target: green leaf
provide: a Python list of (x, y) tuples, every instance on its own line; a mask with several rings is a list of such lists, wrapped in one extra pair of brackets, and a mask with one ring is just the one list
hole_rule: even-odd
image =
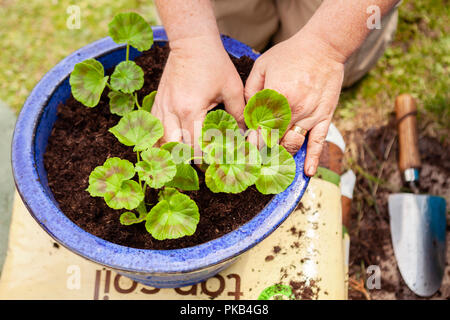
[(198, 208), (195, 202), (186, 195), (179, 192), (172, 188), (167, 188), (160, 192), (160, 202), (153, 207), (147, 217), (147, 220), (145, 226), (148, 232), (157, 240), (174, 239), (188, 235), (192, 235), (195, 231), (200, 218)]
[(239, 193), (245, 190), (249, 186), (255, 183), (259, 176), (261, 168), (261, 158), (258, 149), (253, 145), (247, 142), (234, 150), (233, 154), (230, 154), (229, 150), (224, 149), (219, 151), (218, 147), (208, 158), (210, 165), (206, 171), (205, 176), (205, 181), (210, 190), (214, 192)]
[(141, 110), (135, 110), (124, 115), (117, 125), (108, 130), (123, 144), (127, 146), (135, 146), (133, 151), (142, 151), (152, 147), (163, 135), (164, 130), (160, 120), (148, 112)]
[(119, 44), (123, 43), (127, 43), (140, 51), (149, 50), (153, 43), (153, 33), (150, 25), (139, 14), (131, 12), (132, 13), (123, 13), (117, 14), (109, 24), (109, 34), (113, 40), (115, 42)]
[(166, 182), (166, 186), (178, 188), (184, 190), (199, 190), (199, 182), (198, 175), (195, 169), (189, 164), (187, 162), (191, 160), (194, 156), (194, 149), (189, 145), (183, 143), (177, 142), (169, 142), (160, 147), (162, 149), (168, 151), (171, 155), (173, 161), (176, 165), (176, 173), (172, 180), (167, 183)]
[(141, 67), (140, 67), (133, 61), (121, 61), (115, 68), (110, 80), (110, 84), (113, 90), (117, 91), (121, 91), (125, 93), (132, 93), (137, 90), (141, 89), (144, 83), (144, 73)]
[[(257, 129), (261, 128), (261, 133), (264, 140), (269, 147), (273, 147), (284, 135), (291, 120), (291, 111), (287, 98), (272, 89), (265, 89), (255, 94), (248, 102), (244, 110), (244, 116), (246, 124), (249, 129), (257, 130)], [(279, 131), (272, 131), (276, 129)]]
[(136, 171), (139, 175), (140, 179), (145, 181), (150, 187), (157, 189), (163, 187), (165, 183), (171, 181), (175, 175), (177, 171), (175, 163), (172, 161), (170, 153), (168, 151), (157, 148), (151, 148), (141, 153), (141, 156), (143, 161), (139, 161), (136, 165)]
[(189, 145), (183, 143), (177, 142), (169, 142), (161, 146), (161, 149), (168, 151), (170, 153), (175, 164), (179, 164), (188, 162), (189, 161), (194, 157), (194, 149)]
[(238, 125), (235, 119), (229, 114), (225, 111), (221, 110), (217, 110), (208, 113), (204, 121), (202, 128), (201, 142), (200, 145), (203, 151), (206, 151), (208, 147), (212, 144), (220, 145), (229, 144), (233, 142), (235, 139), (243, 136), (240, 134)]
[(264, 194), (277, 194), (285, 190), (293, 182), (296, 171), (296, 164), (291, 154), (283, 147), (278, 144), (271, 149), (267, 148), (262, 148), (261, 153), (262, 163), (261, 172), (258, 179), (255, 184), (259, 191)]
[(173, 188), (165, 188), (159, 192), (158, 199), (160, 201), (164, 200), (168, 200), (173, 196), (180, 193), (179, 191)]
[(135, 213), (127, 211), (127, 212), (122, 213), (120, 217), (120, 223), (123, 225), (130, 225), (138, 223), (145, 221), (146, 217), (146, 215), (144, 215), (137, 217)]
[(166, 186), (171, 187), (177, 188), (188, 191), (193, 190), (199, 190), (199, 180), (197, 172), (190, 164), (181, 163), (176, 165), (176, 173), (172, 180), (165, 184)]
[(144, 193), (140, 185), (136, 181), (128, 180), (123, 182), (119, 189), (114, 193), (106, 193), (104, 199), (108, 206), (114, 209), (123, 209), (132, 210), (138, 207), (140, 203), (144, 200)]
[[(214, 181), (213, 177), (210, 171), (207, 175), (205, 171), (205, 183), (210, 190), (215, 193), (219, 193), (223, 191), (222, 190), (218, 188)], [(207, 167), (206, 170), (207, 171), (209, 167)]]
[(102, 197), (109, 193), (114, 193), (121, 188), (122, 182), (132, 178), (135, 174), (135, 170), (133, 164), (127, 160), (123, 160), (117, 157), (113, 157), (106, 160), (104, 164), (95, 168), (91, 173), (89, 177), (89, 186), (87, 190), (92, 197)]
[(94, 59), (88, 59), (75, 65), (73, 72), (71, 73), (69, 81), (71, 86), (72, 94), (76, 100), (88, 107), (95, 107), (99, 102), (102, 93), (109, 77), (104, 75), (104, 69), (101, 63)]
[(144, 97), (142, 104), (142, 109), (146, 111), (151, 112), (154, 102), (157, 91), (152, 91), (152, 92)]
[(122, 116), (129, 112), (133, 111), (135, 103), (134, 96), (130, 94), (123, 93), (118, 91), (111, 91), (107, 94), (110, 100), (110, 109), (111, 113), (116, 114)]
[(121, 214), (120, 219), (120, 223), (123, 225), (129, 225), (138, 223), (142, 222), (146, 220), (147, 212), (146, 206), (144, 201), (142, 201), (136, 209), (139, 214), (138, 218), (134, 212), (125, 212)]
[(125, 208), (129, 210), (135, 209), (144, 199), (144, 194), (140, 186), (137, 182), (130, 180), (135, 174), (135, 169), (132, 163), (127, 160), (123, 160), (119, 158), (115, 157), (106, 160), (103, 166), (96, 167), (91, 173), (89, 179), (89, 186), (87, 190), (92, 196), (99, 196), (104, 198), (108, 206), (114, 209), (121, 209)]

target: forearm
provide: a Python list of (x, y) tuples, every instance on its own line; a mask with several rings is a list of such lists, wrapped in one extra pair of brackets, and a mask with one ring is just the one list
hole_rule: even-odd
[(352, 53), (357, 50), (371, 31), (367, 25), (367, 21), (371, 14), (366, 11), (370, 6), (377, 5), (380, 9), (381, 17), (388, 13), (400, 0), (325, 0), (310, 20), (300, 32), (293, 37), (301, 38), (306, 32), (323, 41), (323, 45), (328, 46), (335, 51), (335, 58), (344, 63)]
[(213, 11), (210, 0), (156, 0), (156, 5), (170, 42), (173, 43), (186, 40), (192, 38), (202, 38), (216, 42), (220, 40), (220, 36)]

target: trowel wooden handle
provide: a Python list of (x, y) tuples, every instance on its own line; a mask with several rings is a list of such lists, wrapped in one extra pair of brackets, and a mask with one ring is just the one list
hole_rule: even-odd
[(402, 172), (408, 169), (415, 168), (419, 168), (421, 165), (420, 156), (418, 146), (418, 139), (416, 115), (417, 111), (416, 105), (413, 97), (408, 94), (403, 94), (398, 96), (395, 103), (395, 107), (399, 139), (399, 167)]

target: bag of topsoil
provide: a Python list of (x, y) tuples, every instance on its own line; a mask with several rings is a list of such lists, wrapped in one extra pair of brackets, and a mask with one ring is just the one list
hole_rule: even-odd
[(341, 192), (336, 184), (320, 179), (312, 178), (306, 192), (297, 208), (282, 225), (267, 238), (246, 253), (235, 263), (224, 271), (201, 283), (183, 288), (163, 289), (148, 287), (122, 276), (107, 268), (82, 258), (56, 243), (45, 231), (41, 229), (28, 212), (18, 195), (16, 195), (10, 232), (8, 252), (0, 282), (0, 299), (195, 299), (346, 299), (346, 291), (341, 206)]

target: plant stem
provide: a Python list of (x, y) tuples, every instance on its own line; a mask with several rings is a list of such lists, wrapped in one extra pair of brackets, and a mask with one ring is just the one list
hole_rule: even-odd
[(127, 42), (126, 53), (126, 61), (129, 61), (129, 47), (130, 47), (128, 43)]
[(144, 196), (146, 191), (147, 185), (147, 184), (145, 181), (143, 189), (144, 194)]
[(138, 109), (141, 109), (141, 107), (138, 101), (137, 93), (135, 92), (134, 96), (136, 105), (137, 105)]
[(137, 210), (139, 214), (139, 218), (143, 218), (147, 215), (147, 211), (145, 201), (142, 201), (136, 209)]
[[(137, 162), (140, 162), (140, 156), (139, 152), (135, 153), (137, 154)], [(140, 178), (139, 173), (138, 175), (139, 184), (142, 188), (142, 182)], [(145, 195), (145, 191), (144, 189), (144, 193)]]
[(203, 160), (203, 157), (201, 156), (197, 156), (199, 157), (192, 157), (187, 160), (186, 159), (186, 163), (188, 163), (192, 161), (193, 160), (199, 159)]
[(106, 86), (111, 90), (113, 90), (111, 86), (108, 82), (106, 82)]

